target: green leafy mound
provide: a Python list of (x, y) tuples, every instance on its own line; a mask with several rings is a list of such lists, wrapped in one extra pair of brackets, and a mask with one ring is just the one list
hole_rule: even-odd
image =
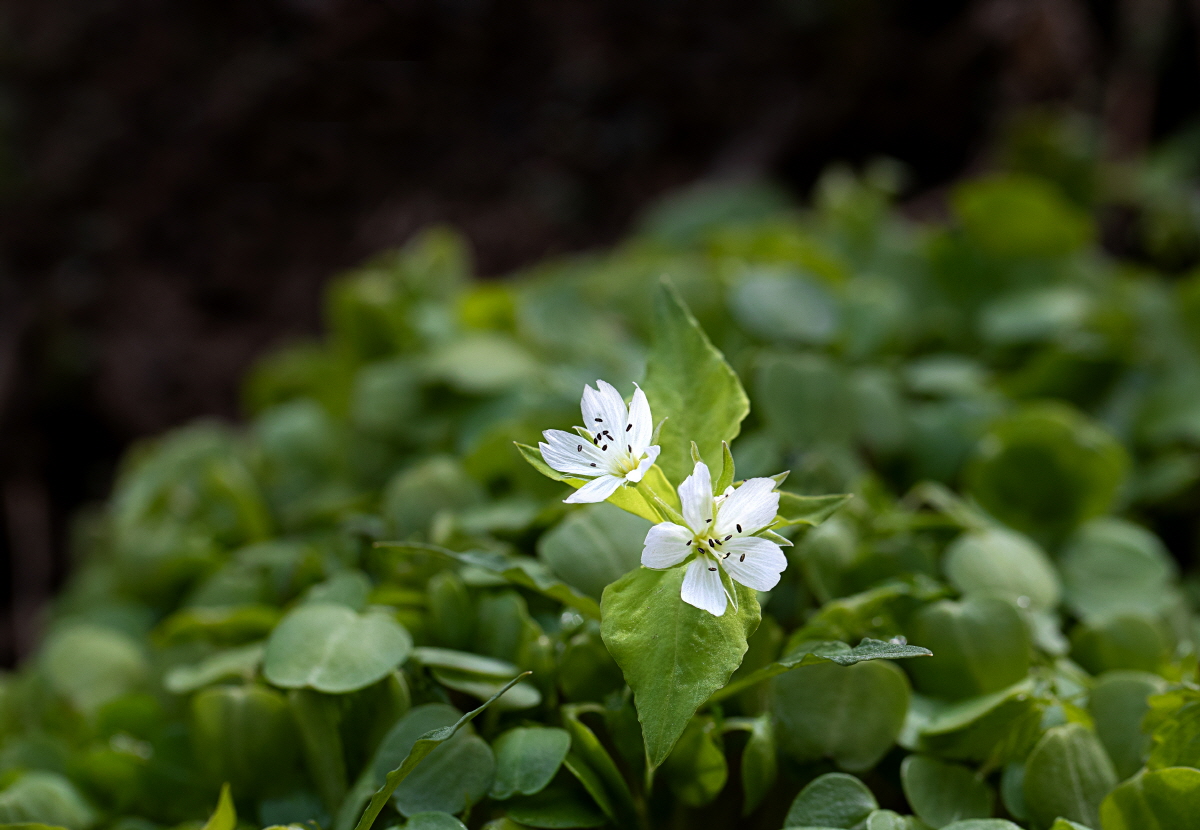
[[(889, 209), (885, 176), (825, 178), (813, 210), (799, 212), (769, 188), (706, 188), (664, 202), (632, 239), (610, 252), (547, 263), (506, 282), (474, 282), (462, 241), (435, 229), (331, 285), (325, 341), (289, 347), (264, 360), (246, 381), (247, 426), (198, 423), (140, 447), (126, 459), (110, 504), (79, 522), (79, 563), (36, 658), (0, 686), (0, 822), (133, 830), (170, 826), (317, 825), (323, 828), (715, 827), (1000, 830), (1186, 830), (1200, 813), (1200, 688), (1196, 684), (1197, 594), (1149, 526), (1187, 521), (1200, 490), (1200, 276), (1173, 281), (1111, 261), (1095, 247), (1092, 215), (1047, 179), (1005, 174), (962, 185), (945, 225), (912, 225)], [(777, 531), (793, 540), (782, 582), (767, 595), (739, 588), (740, 607), (718, 618), (679, 602), (680, 571), (640, 569), (641, 541), (691, 467), (689, 440), (716, 471), (727, 439), (739, 479), (788, 470)], [(580, 390), (600, 376), (629, 394), (638, 379), (666, 421), (651, 502), (629, 487), (604, 504), (573, 506), (532, 449), (542, 430), (578, 424)]]

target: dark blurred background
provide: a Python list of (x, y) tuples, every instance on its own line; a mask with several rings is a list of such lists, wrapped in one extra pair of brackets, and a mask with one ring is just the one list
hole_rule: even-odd
[[(888, 156), (904, 162), (910, 174), (904, 195), (907, 211), (934, 216), (949, 181), (986, 166), (998, 136), (1031, 107), (1073, 112), (1097, 127), (1103, 155), (1129, 157), (1194, 120), (1200, 105), (1200, 0), (979, 0), (770, 0), (766, 2), (397, 0), (11, 0), (0, 8), (0, 638), (0, 662), (9, 663), (31, 642), (33, 612), (63, 577), (71, 511), (106, 494), (116, 461), (129, 442), (203, 415), (238, 416), (238, 381), (255, 356), (273, 345), (319, 332), (321, 286), (329, 276), (433, 222), (453, 223), (473, 241), (480, 274), (497, 276), (548, 255), (600, 245), (621, 238), (644, 206), (669, 190), (703, 178), (771, 177), (802, 197), (826, 164)], [(1105, 230), (1109, 248), (1128, 256), (1118, 215)]]

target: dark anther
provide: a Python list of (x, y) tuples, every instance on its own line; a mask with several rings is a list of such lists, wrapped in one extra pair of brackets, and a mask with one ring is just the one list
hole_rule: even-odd
[(606, 444), (601, 447), (602, 451), (606, 451), (608, 447), (608, 445)]
[(690, 546), (691, 545), (693, 540), (689, 540), (686, 542), (686, 546)]
[(744, 553), (740, 555), (739, 560), (740, 562), (744, 562), (746, 554)]
[(595, 467), (597, 466), (596, 463), (592, 462), (594, 463), (590, 463), (590, 466), (594, 468)]
[(581, 452), (582, 448), (582, 445), (580, 444), (578, 445), (577, 446), (577, 452)]
[(630, 444), (629, 446), (627, 443), (627, 452), (632, 453), (632, 449)]
[(740, 533), (742, 532), (742, 529), (739, 523), (738, 525), (737, 523), (736, 528), (737, 532)]
[(630, 424), (627, 424), (626, 431), (627, 432), (631, 430), (632, 426), (631, 422)]
[(711, 571), (715, 571), (718, 569), (715, 567), (709, 567), (708, 569), (711, 573)]
[(732, 535), (727, 535), (724, 540), (725, 541), (727, 541), (731, 539), (732, 537)]
[(706, 523), (711, 523), (712, 521), (711, 517), (710, 519), (706, 519)]
[(602, 423), (602, 418), (597, 417), (593, 420), (595, 420), (595, 422)]
[(711, 537), (708, 541), (709, 545), (714, 548), (716, 547), (716, 543)]

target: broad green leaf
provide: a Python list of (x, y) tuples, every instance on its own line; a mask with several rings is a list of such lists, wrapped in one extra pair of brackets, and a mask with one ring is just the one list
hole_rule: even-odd
[[(481, 706), (467, 713), (452, 724), (431, 730), (415, 740), (400, 764), (385, 775), (383, 784), (375, 791), (360, 818), (354, 826), (355, 830), (369, 830), (379, 813), (391, 798), (396, 790), (433, 751), (454, 737), (460, 729), (481, 713), (504, 692), (521, 680), (526, 675), (519, 675), (511, 680), (507, 686)], [(345, 817), (352, 822), (354, 813), (362, 807), (347, 800), (339, 814), (335, 827), (339, 830), (344, 826), (350, 826)]]
[(785, 820), (785, 827), (806, 826), (810, 827), (851, 828), (866, 820), (869, 814), (879, 806), (870, 790), (855, 776), (842, 773), (828, 773), (815, 779), (803, 788), (792, 803)]
[(0, 793), (0, 822), (7, 824), (25, 824), (34, 823), (64, 827), (70, 830), (87, 830), (97, 822), (97, 816), (95, 811), (67, 778), (55, 772), (33, 770), (20, 775)]
[(1101, 675), (1089, 693), (1088, 710), (1093, 718), (1098, 736), (1113, 763), (1119, 779), (1124, 780), (1138, 771), (1141, 767), (1150, 743), (1150, 736), (1142, 731), (1141, 723), (1149, 709), (1147, 698), (1162, 691), (1167, 684), (1162, 678), (1148, 673), (1127, 671), (1116, 671)]
[(1039, 726), (1045, 705), (1035, 695), (1032, 680), (1025, 678), (1012, 686), (991, 694), (950, 703), (915, 696), (906, 730), (914, 732), (913, 745), (946, 758), (984, 762), (994, 766), (1025, 757), (1040, 734)]
[(252, 680), (263, 658), (264, 646), (261, 642), (251, 645), (219, 652), (194, 665), (179, 666), (168, 672), (164, 678), (164, 687), (169, 691), (176, 694), (185, 694), (218, 682), (233, 679)]
[(1188, 767), (1172, 767), (1150, 772), (1142, 772), (1118, 786), (1105, 798), (1100, 808), (1100, 821), (1098, 825), (1103, 830), (1190, 830), (1195, 824), (1196, 816), (1200, 815), (1200, 770)]
[(842, 666), (850, 666), (865, 661), (882, 659), (891, 660), (927, 656), (933, 653), (922, 647), (865, 638), (858, 646), (851, 647), (845, 643), (834, 641), (814, 641), (803, 643), (781, 659), (738, 679), (716, 692), (710, 699), (710, 703), (726, 699), (771, 678), (800, 667), (829, 662)]
[(1173, 645), (1164, 626), (1156, 621), (1139, 616), (1123, 615), (1080, 624), (1071, 633), (1071, 658), (1089, 672), (1099, 674), (1114, 670), (1136, 670), (1154, 673), (1170, 660)]
[(300, 738), (307, 769), (327, 809), (334, 813), (345, 797), (348, 786), (348, 781), (343, 744), (339, 730), (340, 713), (336, 698), (307, 689), (292, 689), (287, 696)]
[(680, 596), (685, 570), (684, 566), (661, 571), (639, 568), (606, 588), (602, 598), (602, 637), (633, 691), (651, 768), (661, 765), (699, 707), (728, 680), (747, 650), (747, 639), (757, 627), (760, 619), (759, 605), (753, 591), (735, 583), (740, 611), (728, 607), (720, 618), (685, 603)]
[(901, 765), (901, 781), (905, 795), (914, 812), (920, 819), (934, 828), (940, 828), (957, 821), (974, 818), (989, 818), (993, 811), (993, 794), (987, 784), (965, 767), (922, 755), (909, 755)]
[(777, 734), (781, 750), (801, 763), (830, 757), (844, 769), (851, 771), (867, 770), (878, 762), (894, 743), (904, 723), (910, 696), (909, 684), (903, 672), (887, 661), (871, 661), (849, 666), (828, 663), (809, 665), (776, 677), (771, 682), (771, 708), (777, 722)]
[(1036, 404), (998, 421), (979, 443), (977, 453), (967, 471), (968, 490), (983, 508), (1006, 524), (1037, 539), (1057, 542), (1081, 523), (1108, 510), (1129, 466), (1128, 453), (1106, 431), (1074, 410), (1062, 404)]
[(1079, 723), (1050, 728), (1036, 745), (1027, 760), (1024, 784), (1025, 801), (1033, 821), (1040, 826), (1048, 826), (1060, 816), (1093, 827), (1100, 826), (1099, 813), (1101, 802), (1117, 783), (1117, 777), (1112, 764), (1095, 734)]
[(555, 579), (544, 565), (532, 557), (518, 556), (508, 556), (498, 553), (477, 551), (459, 552), (432, 545), (418, 543), (378, 542), (375, 547), (400, 552), (434, 552), (470, 566), (494, 573), (512, 584), (529, 589), (574, 608), (585, 616), (595, 619), (600, 619), (600, 609), (595, 600), (564, 583)]
[(564, 787), (553, 785), (532, 796), (516, 797), (505, 803), (506, 815), (517, 824), (497, 830), (520, 830), (524, 827), (545, 828), (585, 828), (598, 827), (607, 823), (609, 819), (590, 800), (586, 792), (575, 792)]
[(202, 830), (234, 830), (237, 823), (236, 809), (232, 799), (230, 785), (226, 783), (222, 786), (217, 805), (213, 813), (205, 824)]
[(1154, 615), (1164, 610), (1172, 601), (1171, 585), (1176, 575), (1176, 565), (1158, 537), (1143, 528), (1122, 519), (1104, 517), (1088, 522), (1071, 537), (1062, 553), (1061, 564), (1067, 604), (1076, 615), (1089, 621), (1101, 621), (1124, 615)]
[(503, 800), (515, 795), (531, 795), (541, 791), (550, 783), (561, 766), (571, 746), (570, 734), (561, 728), (539, 727), (518, 727), (508, 730), (495, 741), (493, 747), (496, 758), (496, 774), (490, 790), (491, 798)]
[(537, 544), (538, 557), (563, 581), (591, 597), (599, 599), (605, 587), (639, 566), (643, 544), (652, 523), (607, 504), (593, 504), (571, 513), (560, 523), (540, 537)]
[(816, 526), (823, 522), (850, 500), (853, 496), (846, 494), (815, 496), (804, 496), (785, 491), (779, 491), (780, 499), (776, 526), (783, 527), (799, 525)]
[(82, 712), (92, 713), (107, 701), (133, 690), (147, 679), (149, 668), (145, 656), (138, 643), (126, 635), (110, 629), (92, 625), (75, 625), (56, 632), (50, 637), (40, 656), (43, 671), (52, 689), (63, 696)]
[(358, 614), (343, 605), (309, 604), (297, 607), (285, 617), (269, 638), (264, 657), (263, 674), (270, 683), (285, 688), (309, 688), (328, 693), (344, 693), (367, 687), (385, 677), (407, 658), (413, 646), (409, 633), (393, 619), (381, 613)]
[(258, 795), (298, 765), (300, 748), (294, 720), (285, 696), (262, 686), (242, 686), (212, 686), (197, 693), (191, 701), (192, 739), (201, 766), (213, 782), (228, 781), (235, 791)]
[(728, 778), (728, 766), (723, 749), (718, 743), (719, 735), (715, 721), (710, 717), (695, 717), (689, 724), (662, 766), (662, 776), (680, 803), (689, 807), (702, 807), (713, 801), (724, 787)]
[(969, 596), (997, 596), (1036, 610), (1054, 610), (1060, 601), (1061, 590), (1057, 574), (1050, 560), (1037, 544), (1027, 537), (1001, 528), (988, 528), (963, 534), (947, 548), (943, 562), (943, 569), (949, 581), (962, 593)]
[(903, 816), (890, 810), (875, 810), (868, 817), (865, 823), (864, 830), (926, 830), (916, 818), (909, 816)]
[(408, 820), (403, 826), (404, 830), (466, 830), (466, 826), (451, 814), (438, 811), (426, 811), (411, 815)]
[(283, 614), (277, 607), (262, 605), (208, 608), (185, 608), (169, 616), (157, 629), (157, 637), (163, 644), (168, 645), (197, 641), (206, 641), (220, 645), (241, 645), (267, 637), (276, 626)]
[(1200, 767), (1200, 702), (1192, 702), (1174, 712), (1153, 731), (1152, 744), (1147, 761), (1147, 767), (1152, 770), (1181, 766)]
[(985, 597), (967, 599), (963, 602), (943, 601), (928, 606), (917, 614), (911, 625), (911, 638), (934, 652), (932, 658), (906, 664), (918, 691), (948, 699), (959, 699), (995, 692), (1018, 681), (1028, 673), (1032, 655), (1029, 634), (1015, 607), (1003, 600)]
[(744, 794), (742, 813), (743, 817), (748, 816), (761, 802), (775, 784), (778, 772), (777, 755), (774, 720), (767, 714), (753, 720), (749, 739), (742, 752), (741, 769), (741, 777)]
[(705, 458), (720, 458), (722, 441), (730, 442), (739, 434), (741, 422), (749, 412), (749, 401), (736, 374), (713, 345), (674, 288), (664, 280), (656, 291), (654, 305), (654, 327), (644, 387), (655, 419), (667, 418), (658, 440), (662, 450), (658, 463), (671, 481), (679, 484), (692, 470), (687, 441), (695, 441)]
[(819, 281), (792, 269), (768, 269), (756, 268), (736, 282), (730, 291), (729, 304), (739, 324), (763, 340), (820, 345), (828, 343), (836, 334), (839, 320), (837, 304), (825, 286)]

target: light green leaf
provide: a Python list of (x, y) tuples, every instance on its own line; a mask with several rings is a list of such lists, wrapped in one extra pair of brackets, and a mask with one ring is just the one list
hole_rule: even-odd
[(570, 734), (566, 730), (548, 727), (516, 727), (502, 734), (493, 744), (497, 771), (490, 790), (491, 797), (498, 800), (505, 800), (516, 794), (531, 795), (541, 791), (548, 785), (558, 771), (571, 746)]
[(901, 765), (901, 782), (906, 797), (915, 814), (924, 822), (935, 828), (940, 828), (957, 821), (973, 818), (988, 818), (992, 815), (994, 798), (988, 785), (965, 767), (940, 761), (929, 756), (909, 755)]
[[(371, 796), (370, 801), (355, 826), (355, 830), (369, 830), (378, 815), (400, 784), (408, 778), (416, 767), (437, 748), (455, 736), (458, 731), (481, 713), (506, 691), (528, 675), (527, 673), (513, 678), (500, 692), (474, 710), (465, 714), (453, 724), (429, 731), (416, 740), (400, 765), (387, 773), (383, 785)], [(342, 826), (343, 815), (339, 812), (337, 827)]]
[(213, 813), (205, 824), (202, 830), (234, 830), (237, 823), (236, 809), (231, 796), (230, 785), (227, 783), (222, 786), (217, 806)]
[(1088, 710), (1093, 718), (1097, 734), (1113, 763), (1119, 779), (1124, 779), (1136, 773), (1141, 767), (1150, 743), (1150, 737), (1141, 730), (1141, 723), (1149, 709), (1147, 698), (1164, 690), (1166, 683), (1161, 677), (1143, 672), (1115, 671), (1100, 676), (1089, 693)]
[(911, 638), (933, 651), (932, 658), (908, 664), (917, 691), (948, 699), (959, 699), (998, 691), (1018, 681), (1027, 674), (1032, 656), (1028, 629), (1014, 606), (1000, 599), (972, 597), (961, 602), (943, 601), (927, 606), (916, 615), (911, 626)]
[(343, 693), (364, 688), (385, 677), (407, 658), (412, 648), (412, 641), (407, 631), (393, 619), (381, 613), (358, 614), (343, 605), (310, 604), (297, 607), (284, 618), (268, 640), (264, 657), (263, 674), (270, 683), (285, 688), (309, 688), (328, 693)]
[(1036, 825), (1047, 826), (1062, 817), (1093, 827), (1100, 826), (1100, 804), (1118, 782), (1111, 762), (1095, 734), (1080, 724), (1073, 723), (1049, 729), (1035, 747), (1027, 760), (1024, 785), (1025, 799), (1031, 818)]
[(1021, 830), (1021, 828), (1009, 821), (1002, 819), (967, 819), (969, 820), (958, 821), (944, 827), (942, 830)]
[(749, 412), (749, 401), (736, 374), (708, 338), (670, 283), (664, 280), (656, 292), (653, 337), (643, 386), (655, 418), (667, 418), (660, 435), (661, 454), (658, 463), (671, 481), (678, 483), (692, 472), (687, 441), (696, 441), (704, 458), (720, 457), (722, 441), (732, 441), (738, 434), (741, 422)]
[(508, 556), (499, 553), (475, 551), (461, 552), (423, 543), (389, 542), (378, 542), (375, 547), (400, 552), (433, 552), (470, 566), (494, 573), (512, 584), (529, 589), (574, 608), (585, 616), (595, 619), (600, 619), (600, 609), (595, 600), (564, 583), (555, 579), (546, 567), (535, 558), (523, 556)]
[(933, 655), (930, 651), (922, 647), (865, 638), (855, 647), (836, 641), (816, 641), (804, 643), (779, 660), (765, 666), (731, 683), (714, 693), (709, 702), (717, 702), (737, 694), (768, 679), (800, 667), (829, 662), (842, 666), (850, 666), (865, 661), (883, 659), (893, 660)]
[(86, 830), (98, 821), (95, 811), (66, 777), (54, 772), (35, 770), (23, 774), (0, 793), (0, 822), (8, 824), (23, 824), (38, 823), (64, 827), (70, 830)]
[(1157, 621), (1140, 616), (1124, 615), (1079, 624), (1071, 633), (1071, 658), (1091, 674), (1099, 674), (1114, 670), (1137, 670), (1154, 673), (1170, 660), (1173, 644), (1165, 627)]
[(1155, 728), (1152, 738), (1152, 745), (1147, 762), (1148, 768), (1152, 770), (1168, 767), (1200, 767), (1200, 702), (1191, 702), (1171, 713), (1169, 717)]
[(426, 811), (413, 814), (403, 826), (403, 830), (466, 830), (466, 826), (451, 814), (439, 811)]
[(642, 547), (651, 523), (608, 504), (594, 504), (572, 512), (564, 520), (540, 537), (537, 544), (538, 557), (563, 581), (590, 596), (599, 599), (605, 587), (639, 566)]
[(680, 593), (685, 571), (684, 566), (661, 571), (639, 568), (606, 588), (602, 600), (602, 638), (632, 688), (651, 768), (662, 764), (695, 712), (711, 694), (725, 684), (747, 651), (747, 639), (759, 625), (760, 613), (755, 592), (735, 583), (740, 611), (729, 607), (721, 618), (683, 602)]
[(946, 550), (943, 567), (949, 581), (962, 593), (969, 596), (997, 596), (1036, 610), (1053, 610), (1060, 602), (1061, 590), (1057, 574), (1050, 560), (1037, 544), (1027, 537), (1002, 528), (989, 528), (962, 534)]
[(1172, 584), (1176, 575), (1176, 565), (1159, 538), (1142, 527), (1118, 518), (1104, 517), (1088, 522), (1069, 539), (1062, 553), (1061, 563), (1067, 604), (1075, 614), (1088, 621), (1101, 621), (1124, 615), (1154, 615), (1164, 610), (1173, 600)]
[(1172, 767), (1150, 772), (1142, 772), (1117, 787), (1104, 800), (1100, 809), (1100, 827), (1104, 830), (1188, 830), (1195, 826), (1196, 816), (1200, 815), (1200, 770), (1188, 767)]
[(1073, 821), (1062, 818), (1058, 818), (1050, 828), (1050, 830), (1091, 830), (1091, 828)]
[(771, 708), (776, 718), (780, 748), (798, 762), (807, 762), (829, 757), (845, 770), (864, 771), (878, 762), (894, 743), (903, 725), (910, 697), (909, 681), (898, 667), (887, 661), (872, 661), (845, 667), (827, 662), (805, 666), (774, 678), (771, 682)]
[(785, 820), (785, 827), (802, 826), (836, 828), (852, 828), (865, 820), (879, 806), (870, 790), (855, 776), (842, 773), (828, 773), (815, 779), (803, 788), (792, 803)]
[(176, 667), (167, 673), (164, 679), (164, 687), (169, 691), (176, 694), (186, 694), (217, 682), (233, 679), (252, 680), (262, 661), (265, 647), (261, 642), (246, 646), (219, 652), (196, 664)]
[(799, 525), (816, 526), (823, 522), (854, 497), (848, 494), (839, 494), (816, 496), (804, 496), (785, 491), (779, 491), (780, 500), (778, 511), (779, 518), (774, 526), (783, 527)]
[[(520, 671), (517, 667), (507, 662), (466, 652), (440, 648), (420, 647), (413, 650), (413, 658), (420, 663), (431, 668), (434, 678), (449, 688), (484, 699), (496, 694), (499, 689), (505, 685), (505, 680)], [(498, 709), (515, 710), (531, 708), (541, 703), (541, 693), (530, 683), (519, 683), (495, 702)]]
[(911, 726), (917, 734), (915, 744), (921, 748), (946, 758), (984, 762), (992, 766), (1024, 758), (1039, 735), (1044, 703), (1033, 694), (1033, 683), (1028, 677), (1012, 686), (991, 694), (950, 703), (915, 697), (907, 732)]
[(64, 628), (51, 636), (40, 656), (41, 665), (52, 689), (66, 698), (80, 711), (90, 714), (109, 700), (133, 690), (146, 679), (149, 671), (146, 659), (138, 643), (123, 633), (95, 625), (81, 624)]
[(770, 715), (766, 714), (753, 720), (750, 737), (742, 753), (741, 768), (741, 777), (744, 794), (742, 816), (748, 816), (758, 806), (774, 785), (778, 774), (777, 754), (774, 723)]

